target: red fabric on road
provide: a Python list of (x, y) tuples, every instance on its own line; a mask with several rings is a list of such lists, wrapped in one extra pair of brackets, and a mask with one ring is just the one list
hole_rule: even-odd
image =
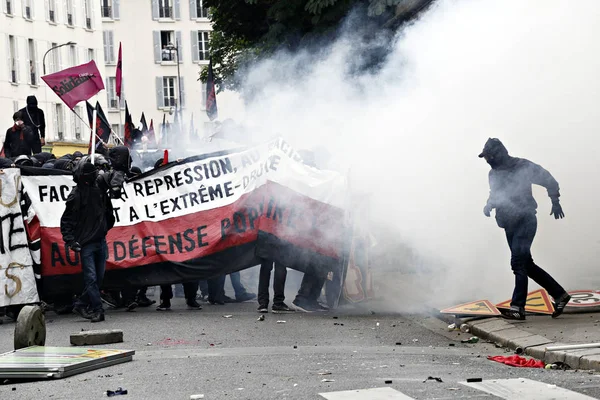
[(540, 368), (546, 367), (543, 361), (538, 361), (534, 359), (528, 359), (521, 357), (517, 355), (511, 356), (488, 356), (488, 359), (494, 361), (507, 365), (515, 367)]

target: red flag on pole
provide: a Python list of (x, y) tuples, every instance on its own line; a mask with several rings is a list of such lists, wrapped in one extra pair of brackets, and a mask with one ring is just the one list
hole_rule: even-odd
[(105, 88), (102, 78), (94, 60), (87, 63), (73, 67), (48, 75), (42, 77), (42, 79), (61, 99), (71, 110), (81, 101), (87, 100)]
[(211, 121), (218, 118), (218, 110), (217, 106), (215, 84), (212, 62), (210, 58), (208, 68), (208, 73), (206, 85), (206, 109), (207, 115)]
[(118, 60), (116, 70), (116, 93), (117, 97), (121, 98), (122, 78), (122, 51), (121, 42), (119, 45), (118, 58)]

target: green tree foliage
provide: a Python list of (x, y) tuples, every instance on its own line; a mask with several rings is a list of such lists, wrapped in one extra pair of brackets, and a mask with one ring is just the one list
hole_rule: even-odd
[[(227, 89), (240, 90), (239, 73), (254, 62), (279, 50), (294, 51), (335, 37), (342, 22), (353, 10), (364, 25), (371, 25), (381, 30), (396, 14), (396, 10), (404, 4), (410, 8), (413, 3), (431, 2), (426, 0), (205, 0), (204, 4), (210, 8), (213, 31), (210, 42), (211, 54), (216, 83), (219, 91)], [(199, 79), (206, 82), (207, 70), (203, 67)]]

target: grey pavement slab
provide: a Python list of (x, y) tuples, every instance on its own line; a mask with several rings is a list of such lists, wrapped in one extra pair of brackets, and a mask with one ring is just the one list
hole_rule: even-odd
[(70, 343), (75, 346), (94, 345), (100, 345), (105, 344), (118, 343), (123, 342), (123, 330), (112, 329), (114, 330), (95, 330), (83, 331), (76, 333), (70, 335)]

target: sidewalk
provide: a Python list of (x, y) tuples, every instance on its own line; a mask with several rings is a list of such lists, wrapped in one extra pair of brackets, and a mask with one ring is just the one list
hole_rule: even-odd
[(549, 351), (545, 349), (550, 346), (571, 345), (594, 343), (600, 343), (600, 313), (591, 313), (587, 314), (565, 314), (554, 320), (550, 316), (528, 315), (526, 321), (510, 321), (500, 318), (472, 319), (457, 320), (457, 323), (466, 323), (473, 334), (483, 339), (488, 340), (543, 361), (548, 364), (560, 362), (567, 364), (571, 369), (593, 370), (600, 371), (600, 348), (559, 351)]

